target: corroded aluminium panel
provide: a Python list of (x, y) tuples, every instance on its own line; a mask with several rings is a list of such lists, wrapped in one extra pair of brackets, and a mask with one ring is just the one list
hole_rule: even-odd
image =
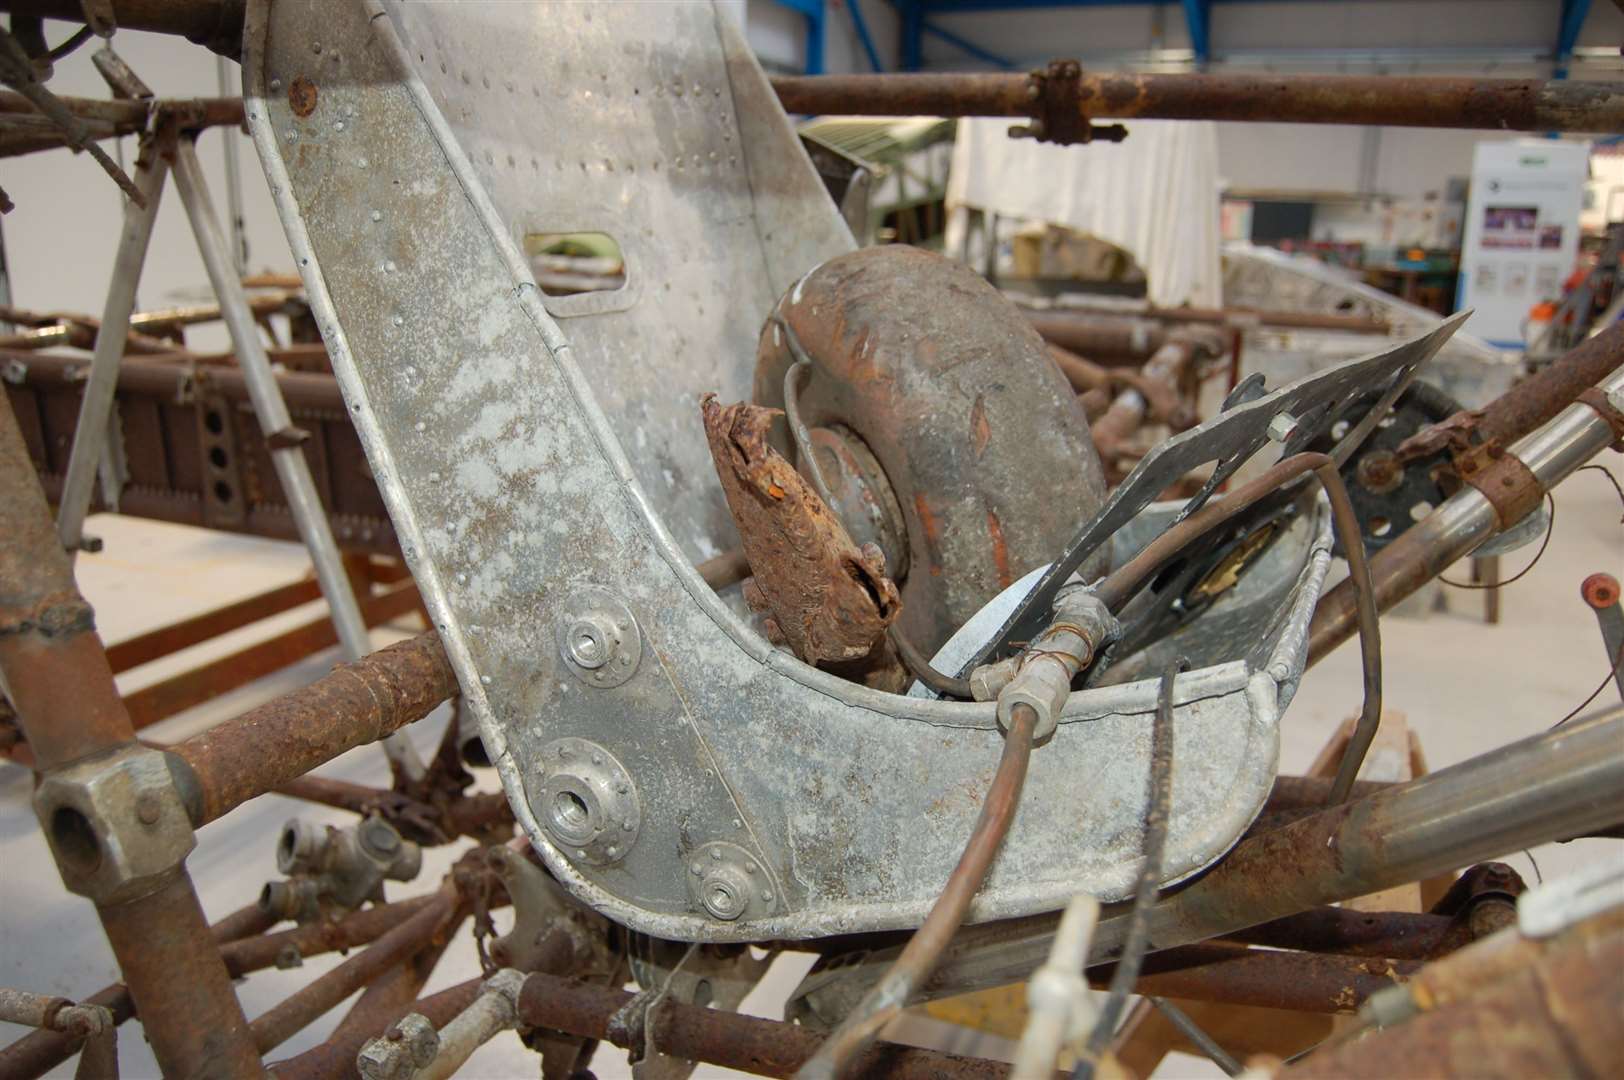
[[(968, 836), (1002, 746), (991, 705), (908, 700), (842, 682), (772, 649), (740, 623), (704, 585), (658, 516), (598, 402), (605, 360), (548, 311), (516, 241), (419, 71), (428, 50), (408, 48), (388, 10), (362, 0), (319, 4), (282, 1), (250, 7), (244, 76), (248, 120), (348, 405), (412, 567), (521, 823), (554, 874), (582, 899), (618, 921), (663, 937), (720, 940), (791, 938), (918, 925)], [(1055, 909), (1079, 888), (1111, 900), (1131, 891), (1140, 844), (1155, 684), (1149, 681), (1074, 694), (1056, 734), (1034, 754), (1023, 810), (971, 914), (977, 920)], [(1296, 575), (1293, 614), (1262, 666), (1241, 659), (1182, 676), (1175, 687), (1179, 772), (1174, 782), (1169, 878), (1184, 877), (1222, 855), (1250, 822), (1270, 788), (1277, 746), (1278, 671), (1302, 670), (1303, 621), (1318, 595), (1329, 553), (1324, 523)], [(586, 18), (619, 18), (615, 38), (642, 42), (660, 30), (639, 16), (649, 5), (551, 6), (529, 45), (540, 53)], [(637, 822), (623, 851), (595, 836), (591, 856), (563, 834), (586, 835), (577, 817), (632, 793), (641, 803)], [(609, 653), (626, 677), (595, 684), (575, 670), (626, 629), (601, 604), (604, 591), (636, 621), (638, 651)], [(692, 876), (753, 884), (744, 910), (729, 920), (706, 910)], [(707, 5), (735, 89), (746, 58), (736, 30)], [(756, 205), (754, 227), (763, 237), (797, 224), (774, 206), (781, 193)], [(287, 101), (290, 84), (303, 77), (314, 91), (314, 106), (301, 114)], [(603, 746), (600, 760), (572, 739)], [(454, 7), (427, 4), (418, 18)], [(574, 667), (562, 653), (578, 640)]]

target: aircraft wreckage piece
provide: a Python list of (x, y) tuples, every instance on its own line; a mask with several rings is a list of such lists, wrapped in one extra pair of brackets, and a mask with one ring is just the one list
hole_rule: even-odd
[[(740, 397), (760, 322), (801, 274), (850, 246), (741, 35), (726, 16), (705, 5), (396, 5), (349, 3), (250, 5), (244, 71), (248, 121), (338, 377), (398, 535), (521, 824), (557, 879), (597, 910), (635, 929), (673, 939), (750, 941), (917, 926), (958, 856), (1002, 747), (992, 705), (923, 700), (876, 692), (805, 666), (750, 631), (692, 569), (693, 549), (712, 516), (673, 517), (650, 493), (725, 509), (709, 468), (657, 487), (628, 460), (705, 447), (696, 391)], [(1128, 894), (1139, 859), (1155, 682), (1144, 681), (1074, 693), (1055, 736), (1033, 754), (1025, 807), (970, 915), (976, 921), (1055, 909), (1080, 889), (1109, 900)], [(1305, 662), (1305, 631), (1330, 555), (1321, 514), (1279, 618), (1228, 661), (1180, 677), (1175, 688), (1177, 760), (1167, 867), (1182, 878), (1217, 860), (1253, 820), (1273, 780), (1279, 718)], [(632, 296), (546, 298), (538, 293), (515, 233), (609, 226), (623, 237)], [(1338, 370), (1319, 396), (1299, 383), (1291, 400), (1332, 408), (1350, 380), (1365, 386), (1411, 372), (1442, 340), (1435, 335)], [(630, 400), (682, 398), (687, 428), (637, 444)], [(597, 218), (531, 220), (580, 195), (600, 180)], [(682, 181), (622, 182), (621, 169), (674, 169), (677, 152), (693, 158)], [(717, 162), (680, 142), (696, 130), (729, 144)], [(689, 269), (678, 241), (714, 225)], [(707, 279), (712, 256), (735, 267), (730, 283)], [(530, 82), (553, 97), (545, 107), (531, 100)], [(1220, 417), (1271, 407), (1267, 397)]]

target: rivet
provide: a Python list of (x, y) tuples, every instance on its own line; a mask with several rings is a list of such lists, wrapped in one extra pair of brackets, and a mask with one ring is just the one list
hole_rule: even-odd
[(633, 824), (629, 821), (622, 824), (622, 831), (629, 832), (633, 831)]
[(426, 431), (426, 425), (424, 421), (419, 421), (414, 425), (416, 431), (420, 433)]
[(381, 222), (383, 218), (382, 212), (379, 210), (373, 210), (370, 215), (372, 222)]
[(369, 164), (368, 158), (362, 157), (357, 159), (356, 163), (358, 168), (367, 168)]
[(344, 121), (340, 120), (334, 122), (334, 130), (341, 132), (345, 129), (345, 125)]
[(438, 483), (440, 479), (440, 474), (437, 472), (431, 472), (428, 476), (428, 480), (432, 483)]
[(743, 828), (743, 823), (739, 818), (735, 818), (731, 821), (734, 828)]
[(575, 853), (575, 857), (579, 859), (584, 858), (585, 854), (584, 850), (580, 849), (576, 849)]
[(392, 261), (386, 261), (384, 265), (384, 271), (387, 273), (394, 273), (397, 269), (397, 265)]
[(762, 901), (771, 903), (773, 899), (773, 892), (765, 890), (760, 894)]
[(747, 875), (754, 875), (756, 872), (756, 867), (752, 864), (750, 864), (745, 867)]
[(466, 585), (468, 580), (466, 573), (459, 573), (456, 575), (455, 579), (458, 585)]
[(692, 873), (697, 876), (702, 874), (702, 865), (695, 861), (690, 868)]
[(318, 54), (322, 53), (322, 45), (318, 42), (313, 42), (311, 47), (313, 53)]
[(277, 92), (281, 90), (282, 86), (282, 81), (278, 78), (272, 78), (269, 83), (269, 89), (273, 92)]
[(492, 676), (488, 675), (484, 675), (480, 677), (483, 685), (490, 685), (494, 682)]
[(592, 764), (601, 766), (604, 761), (603, 756), (600, 754), (594, 753), (592, 757)]
[(606, 849), (606, 854), (612, 857), (617, 856), (619, 852), (618, 847), (614, 845), (609, 845)]
[(711, 854), (713, 861), (722, 861), (724, 856), (721, 850), (713, 848)]

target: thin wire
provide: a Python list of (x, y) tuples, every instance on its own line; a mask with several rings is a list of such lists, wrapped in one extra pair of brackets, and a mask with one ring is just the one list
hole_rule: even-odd
[(1228, 1076), (1235, 1077), (1242, 1075), (1244, 1069), (1240, 1062), (1226, 1050), (1185, 1011), (1167, 999), (1149, 995), (1148, 1000), (1156, 1008), (1187, 1038)]
[(1592, 693), (1581, 703), (1554, 724), (1552, 728), (1560, 727), (1578, 715), (1592, 703), (1609, 685), (1615, 681), (1620, 666), (1624, 664), (1624, 643), (1620, 647), (1605, 677)]
[(1176, 675), (1190, 667), (1182, 656), (1169, 663), (1163, 673), (1158, 693), (1156, 717), (1152, 732), (1150, 790), (1144, 821), (1143, 856), (1121, 953), (1109, 987), (1107, 998), (1097, 1017), (1087, 1043), (1073, 1071), (1073, 1080), (1090, 1080), (1122, 1016), (1129, 993), (1136, 982), (1148, 941), (1148, 912), (1158, 892), (1170, 813), (1174, 745), (1173, 730), (1173, 692)]
[(1479, 590), (1494, 589), (1510, 585), (1529, 573), (1544, 555), (1552, 539), (1556, 514), (1554, 496), (1547, 492), (1546, 499), (1549, 511), (1549, 520), (1541, 545), (1532, 560), (1512, 577), (1492, 584), (1482, 584), (1454, 581), (1439, 574), (1438, 581), (1456, 588)]
[(998, 766), (970, 837), (959, 860), (926, 918), (888, 969), (850, 1013), (795, 1074), (798, 1080), (833, 1080), (843, 1074), (847, 1066), (874, 1041), (887, 1023), (899, 1014), (936, 967), (955, 932), (962, 923), (1012, 823), (1025, 782), (1037, 716), (1032, 706), (1023, 703), (1015, 706)]
[(90, 39), (93, 35), (92, 28), (87, 25), (77, 31), (67, 39), (47, 52), (46, 57), (50, 62), (54, 63), (61, 60), (72, 53)]
[(1530, 849), (1523, 849), (1522, 853), (1527, 857), (1533, 869), (1536, 879), (1536, 884), (1543, 884), (1543, 875), (1537, 862)]
[(1624, 487), (1613, 473), (1605, 467), (1597, 464), (1589, 464), (1580, 467), (1576, 472), (1592, 470), (1602, 473), (1612, 485), (1620, 498), (1621, 503), (1624, 503)]

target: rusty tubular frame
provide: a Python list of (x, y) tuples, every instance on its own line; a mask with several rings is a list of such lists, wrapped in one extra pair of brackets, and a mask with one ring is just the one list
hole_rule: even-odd
[[(797, 1025), (664, 1000), (652, 1004), (643, 1026), (650, 1048), (677, 1058), (717, 1065), (771, 1077), (790, 1077), (810, 1059), (820, 1042), (819, 1034)], [(521, 1023), (627, 1047), (643, 1042), (610, 1020), (636, 996), (626, 991), (538, 973), (528, 975), (519, 998)], [(852, 1061), (850, 1076), (884, 1076), (891, 1080), (972, 1080), (1007, 1076), (1008, 1065), (890, 1044), (874, 1045)]]
[(382, 1034), (408, 1012), (425, 1016), (437, 1028), (442, 1027), (471, 1004), (480, 995), (483, 978), (474, 978), (400, 1008), (392, 1015), (370, 1027), (364, 1028), (358, 1025), (350, 1030), (335, 1034), (333, 1038), (294, 1057), (271, 1065), (269, 1073), (278, 1080), (332, 1080), (357, 1076), (356, 1057), (368, 1039)]
[[(0, 669), (40, 771), (133, 745), (134, 731), (121, 703), (89, 607), (75, 585), (70, 562), (58, 542), (52, 519), (10, 407), (0, 410), (0, 535), (7, 539), (0, 547)], [(251, 1076), (260, 1071), (243, 1015), (215, 947), (182, 860), (146, 894), (123, 902), (97, 904), (98, 913), (137, 1009), (149, 1018), (145, 1029), (161, 1067), (176, 1075), (191, 1075), (208, 1065)]]
[(1141, 318), (1082, 315), (1061, 311), (1023, 309), (1022, 313), (1045, 341), (1076, 353), (1094, 363), (1107, 367), (1136, 366), (1150, 357), (1167, 343), (1169, 332), (1167, 327)]
[(290, 693), (175, 745), (168, 752), (183, 778), (182, 787), (196, 826), (215, 820), (238, 805), (293, 780), (355, 746), (373, 742), (423, 717), (458, 690), (456, 680), (437, 635), (430, 631), (343, 665), (309, 686)]
[[(1506, 410), (1528, 422), (1554, 403), (1559, 410), (1545, 423), (1517, 439), (1471, 479), (1471, 486), (1461, 489), (1369, 560), (1378, 611), (1390, 608), (1467, 555), (1496, 532), (1508, 528), (1532, 511), (1552, 488), (1598, 452), (1619, 440), (1608, 415), (1592, 403), (1562, 404), (1558, 392), (1571, 389), (1572, 381), (1558, 375), (1525, 393), (1525, 401)], [(1351, 582), (1344, 582), (1324, 593), (1316, 607), (1309, 628), (1309, 664), (1316, 662), (1352, 635), (1359, 616)], [(1624, 362), (1624, 334), (1607, 335), (1613, 369), (1594, 385), (1601, 394), (1624, 395), (1624, 377), (1617, 368)]]
[(1456, 921), (1447, 915), (1400, 912), (1367, 912), (1350, 908), (1329, 906), (1314, 908), (1232, 933), (1214, 940), (1310, 953), (1401, 960), (1428, 960), (1440, 954), (1452, 944)]
[(1360, 1039), (1343, 1041), (1278, 1074), (1284, 1078), (1406, 1075), (1421, 1061), (1438, 1074), (1498, 1078), (1537, 1076), (1600, 1076), (1616, 1074), (1624, 1038), (1624, 1011), (1619, 1010), (1618, 973), (1624, 969), (1624, 934), (1619, 933), (1616, 912), (1593, 917), (1544, 946), (1511, 936), (1519, 964), (1494, 973), (1474, 970), (1474, 954), (1503, 944), (1498, 936), (1426, 970), (1435, 977), (1459, 966), (1462, 979), (1443, 999), (1428, 999), (1424, 1008), (1401, 1023)]
[[(82, 1040), (56, 1031), (38, 1031), (23, 1037), (0, 1050), (0, 1078), (7, 1080), (30, 1080), (45, 1073), (78, 1052)], [(209, 935), (220, 946), (259, 935), (274, 925), (275, 917), (263, 911), (256, 903), (240, 908), (210, 926)], [(116, 1024), (120, 1024), (134, 1016), (134, 1007), (127, 988), (121, 983), (108, 986), (84, 999), (82, 1003), (107, 1008)]]
[(455, 921), (459, 902), (454, 890), (448, 887), (429, 899), (423, 907), (376, 939), (366, 950), (338, 965), (255, 1019), (250, 1026), (254, 1041), (260, 1053), (268, 1052), (367, 985), (427, 947)]
[[(1560, 81), (1401, 76), (1145, 74), (1084, 71), (1077, 82), (1074, 102), (1067, 102), (1087, 120), (1140, 118), (1344, 124), (1529, 131), (1624, 132), (1624, 92), (1610, 85)], [(1035, 77), (1020, 73), (773, 76), (770, 82), (787, 112), (818, 115), (993, 116), (1044, 118), (1045, 94), (1032, 95)]]
[[(1221, 942), (1207, 942), (1164, 950), (1147, 956), (1132, 989), (1132, 993), (1327, 1014), (1355, 1012), (1366, 999), (1405, 980), (1421, 969), (1421, 961), (1252, 948)], [(1088, 978), (1096, 987), (1107, 984), (1116, 970), (1116, 964), (1088, 970)]]

